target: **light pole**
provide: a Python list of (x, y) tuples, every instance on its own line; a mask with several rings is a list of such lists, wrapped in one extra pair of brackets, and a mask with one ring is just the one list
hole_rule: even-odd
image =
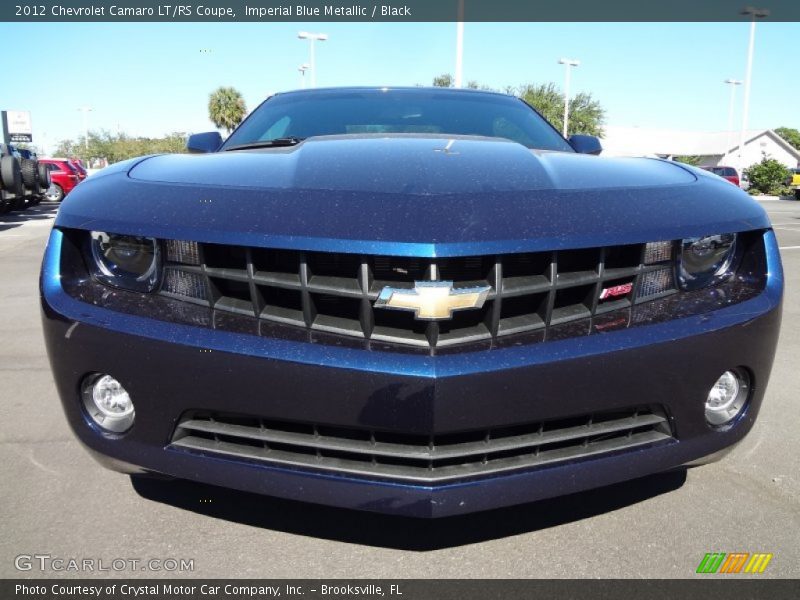
[(727, 134), (727, 139), (725, 153), (726, 155), (731, 149), (731, 140), (733, 132), (733, 121), (736, 87), (744, 83), (740, 80), (729, 78), (723, 82), (731, 86), (731, 90), (728, 115)]
[(456, 88), (461, 88), (463, 81), (463, 48), (464, 26), (464, 0), (459, 0), (458, 6), (457, 23), (456, 57), (455, 75), (454, 84)]
[(88, 113), (92, 111), (92, 108), (88, 106), (82, 106), (76, 110), (83, 112), (84, 137), (84, 149), (88, 152)]
[(311, 73), (311, 87), (316, 87), (316, 76), (315, 53), (315, 41), (325, 41), (328, 39), (328, 35), (324, 33), (312, 33), (304, 31), (301, 31), (297, 33), (299, 39), (308, 39), (310, 46), (310, 56), (309, 65)]
[(299, 73), (300, 71), (301, 81), (301, 85), (302, 89), (306, 89), (306, 82), (305, 73), (308, 69), (309, 71), (309, 65), (306, 63), (302, 63), (298, 68)]
[(562, 58), (558, 62), (561, 64), (565, 65), (565, 93), (563, 128), (563, 137), (567, 137), (568, 128), (569, 108), (570, 81), (571, 67), (579, 67), (580, 61), (574, 59)]
[(753, 61), (756, 20), (762, 18), (766, 18), (770, 13), (769, 9), (757, 8), (746, 6), (739, 14), (751, 17), (751, 23), (748, 50), (746, 73), (744, 84), (744, 92), (742, 122), (738, 151), (738, 163), (737, 165), (740, 170), (744, 168), (743, 159), (743, 148), (745, 141), (746, 130), (748, 125), (748, 119), (750, 96), (752, 77), (752, 65)]

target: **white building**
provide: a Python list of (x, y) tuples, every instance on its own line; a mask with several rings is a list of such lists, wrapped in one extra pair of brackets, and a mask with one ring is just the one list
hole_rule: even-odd
[(714, 166), (721, 165), (747, 168), (753, 164), (761, 161), (764, 154), (777, 160), (790, 169), (800, 166), (800, 153), (772, 130), (752, 130), (746, 132), (742, 155), (741, 164), (739, 158), (739, 140), (740, 132), (702, 132), (626, 127), (607, 126), (602, 141), (604, 156), (655, 156), (670, 159), (677, 156), (700, 156), (700, 166)]

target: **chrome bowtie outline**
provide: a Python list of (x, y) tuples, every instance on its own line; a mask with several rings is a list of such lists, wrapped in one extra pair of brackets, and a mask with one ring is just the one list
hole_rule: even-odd
[(453, 288), (453, 281), (414, 281), (414, 289), (398, 288), (388, 286), (384, 287), (374, 305), (375, 308), (384, 308), (398, 310), (413, 311), (415, 319), (422, 320), (444, 320), (451, 319), (454, 311), (482, 308), (491, 289), (490, 285), (459, 288)]

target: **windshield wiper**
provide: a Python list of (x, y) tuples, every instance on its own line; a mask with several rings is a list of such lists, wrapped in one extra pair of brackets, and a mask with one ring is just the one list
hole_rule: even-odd
[(241, 144), (240, 144), (224, 148), (225, 151), (233, 150), (278, 147), (284, 147), (297, 145), (307, 138), (293, 137), (284, 137)]

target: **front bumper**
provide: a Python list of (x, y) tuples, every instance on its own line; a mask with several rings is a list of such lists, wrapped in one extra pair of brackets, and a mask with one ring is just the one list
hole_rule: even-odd
[[(54, 229), (45, 257), (42, 275), (42, 300), (45, 336), (54, 376), (69, 423), (79, 439), (107, 466), (125, 472), (155, 472), (258, 493), (330, 505), (418, 517), (439, 517), (495, 508), (562, 495), (630, 479), (701, 460), (739, 442), (754, 425), (764, 394), (779, 333), (783, 281), (774, 233), (765, 233), (768, 274), (765, 290), (753, 299), (709, 313), (605, 334), (488, 351), (433, 356), (363, 350), (252, 336), (188, 326), (118, 313), (76, 300), (64, 291), (60, 278), (61, 232)], [(435, 434), (503, 426), (642, 405), (655, 404), (665, 407), (676, 440), (672, 442), (466, 481), (429, 485), (383, 480), (189, 453), (167, 448), (180, 416), (188, 411), (205, 410), (348, 427), (365, 427), (412, 434)], [(83, 378), (91, 372), (109, 373), (122, 382), (136, 403), (136, 424), (122, 437), (101, 433), (87, 421), (78, 392)], [(745, 366), (753, 376), (752, 399), (738, 423), (724, 431), (711, 430), (704, 421), (703, 404), (709, 389), (724, 370)]]

